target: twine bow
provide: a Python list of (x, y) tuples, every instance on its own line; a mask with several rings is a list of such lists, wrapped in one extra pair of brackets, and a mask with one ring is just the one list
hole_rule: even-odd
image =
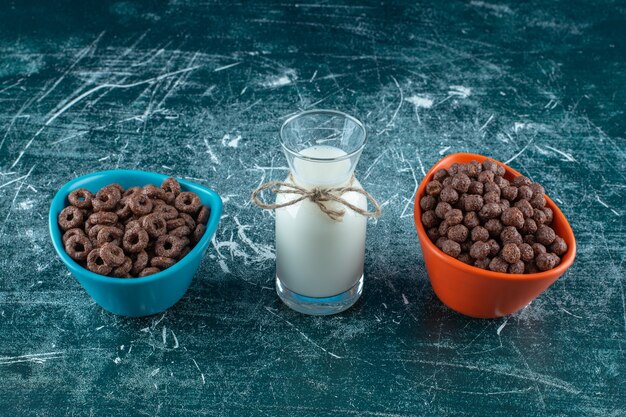
[[(281, 208), (293, 205), (307, 199), (316, 204), (324, 214), (334, 221), (341, 221), (345, 213), (345, 209), (331, 209), (325, 203), (331, 201), (336, 202), (344, 206), (349, 208), (355, 212), (369, 218), (376, 218), (380, 216), (382, 211), (380, 206), (373, 196), (363, 189), (351, 186), (332, 188), (326, 188), (316, 187), (308, 189), (299, 186), (292, 182), (286, 182), (275, 181), (261, 184), (252, 194), (252, 201), (260, 208), (269, 210)], [(281, 204), (268, 204), (262, 201), (259, 197), (260, 193), (268, 189), (277, 194), (292, 194), (299, 195), (299, 197)], [(343, 198), (342, 195), (349, 192), (355, 192), (364, 195), (370, 203), (374, 206), (375, 210), (373, 211), (364, 210), (352, 204)], [(354, 180), (354, 175), (349, 183), (352, 184)]]

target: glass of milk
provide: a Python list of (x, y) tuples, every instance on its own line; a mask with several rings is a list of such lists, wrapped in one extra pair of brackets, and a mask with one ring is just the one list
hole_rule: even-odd
[[(346, 211), (340, 221), (331, 220), (315, 203), (305, 200), (276, 210), (276, 289), (279, 296), (290, 308), (306, 314), (319, 315), (333, 314), (346, 310), (356, 302), (362, 293), (364, 276), (364, 255), (367, 218), (336, 202), (325, 202), (326, 207)], [(312, 110), (299, 113), (285, 121), (280, 132), (281, 144), (291, 171), (285, 182), (309, 189), (314, 187), (331, 188), (350, 186), (360, 188), (360, 183), (352, 176), (366, 141), (367, 134), (364, 125), (358, 120), (342, 112), (330, 110)], [(343, 199), (362, 209), (367, 210), (367, 198), (360, 193), (350, 192), (342, 195)], [(300, 197), (295, 194), (277, 194), (276, 203), (281, 204)]]

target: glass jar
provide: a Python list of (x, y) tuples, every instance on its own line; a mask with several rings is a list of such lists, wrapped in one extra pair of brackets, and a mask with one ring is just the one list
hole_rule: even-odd
[[(334, 219), (320, 209), (319, 204), (308, 199), (276, 209), (276, 290), (283, 302), (293, 309), (306, 314), (319, 315), (333, 314), (346, 310), (356, 302), (362, 293), (364, 277), (364, 258), (367, 218), (338, 201), (322, 201), (325, 208), (343, 213), (340, 219)], [(354, 176), (354, 171), (366, 141), (366, 129), (360, 121), (342, 112), (329, 110), (312, 110), (299, 113), (285, 121), (280, 132), (281, 144), (289, 164), (290, 174), (284, 182), (309, 190), (317, 188), (330, 191), (343, 187), (363, 188)], [(340, 194), (342, 199), (365, 212), (368, 204), (366, 196), (358, 192), (351, 191)], [(277, 195), (276, 206), (298, 199), (298, 194), (284, 193), (289, 187), (283, 187)]]

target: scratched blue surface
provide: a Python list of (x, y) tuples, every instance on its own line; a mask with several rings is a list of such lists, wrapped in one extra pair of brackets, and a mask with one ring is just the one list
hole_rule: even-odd
[[(624, 267), (625, 252), (626, 8), (623, 2), (523, 2), (462, 1), (429, 3), (281, 3), (171, 0), (162, 2), (4, 2), (0, 7), (0, 359), (0, 415), (346, 415), (371, 416), (454, 415), (572, 415), (623, 416), (626, 402)], [(425, 171), (443, 155), (460, 151), (483, 153), (505, 162), (543, 184), (569, 219), (578, 238), (579, 254), (573, 268), (521, 313), (497, 320), (470, 320), (444, 307), (430, 289), (412, 221), (413, 194)], [(125, 319), (108, 314), (95, 305), (54, 255), (46, 230), (47, 207), (56, 189), (79, 174), (116, 167), (151, 170), (188, 178), (219, 190), (225, 201), (225, 214), (211, 249), (185, 298), (165, 314), (143, 319)], [(273, 217), (248, 204), (250, 191), (263, 181), (284, 178), (288, 172), (276, 138), (282, 120), (297, 111), (316, 107), (337, 108), (363, 119), (372, 135), (356, 172), (362, 183), (383, 204), (384, 216), (368, 225), (365, 295), (350, 312), (333, 317), (317, 318), (299, 315), (279, 303), (273, 288), (274, 260)]]

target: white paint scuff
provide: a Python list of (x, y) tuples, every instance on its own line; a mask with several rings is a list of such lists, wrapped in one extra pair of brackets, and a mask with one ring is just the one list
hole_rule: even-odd
[(405, 99), (408, 102), (419, 108), (423, 108), (428, 109), (432, 107), (433, 106), (433, 102), (430, 98), (417, 96), (416, 94)]
[(449, 88), (448, 95), (453, 96), (457, 96), (461, 98), (468, 98), (471, 94), (471, 88), (463, 86), (457, 85), (450, 85)]
[(294, 71), (289, 71), (284, 74), (276, 77), (269, 78), (264, 82), (261, 85), (266, 88), (275, 88), (280, 87), (291, 84), (297, 78)]
[(226, 147), (237, 148), (239, 145), (240, 140), (242, 139), (241, 135), (234, 135), (232, 136), (228, 133), (223, 136), (222, 141), (222, 145)]

